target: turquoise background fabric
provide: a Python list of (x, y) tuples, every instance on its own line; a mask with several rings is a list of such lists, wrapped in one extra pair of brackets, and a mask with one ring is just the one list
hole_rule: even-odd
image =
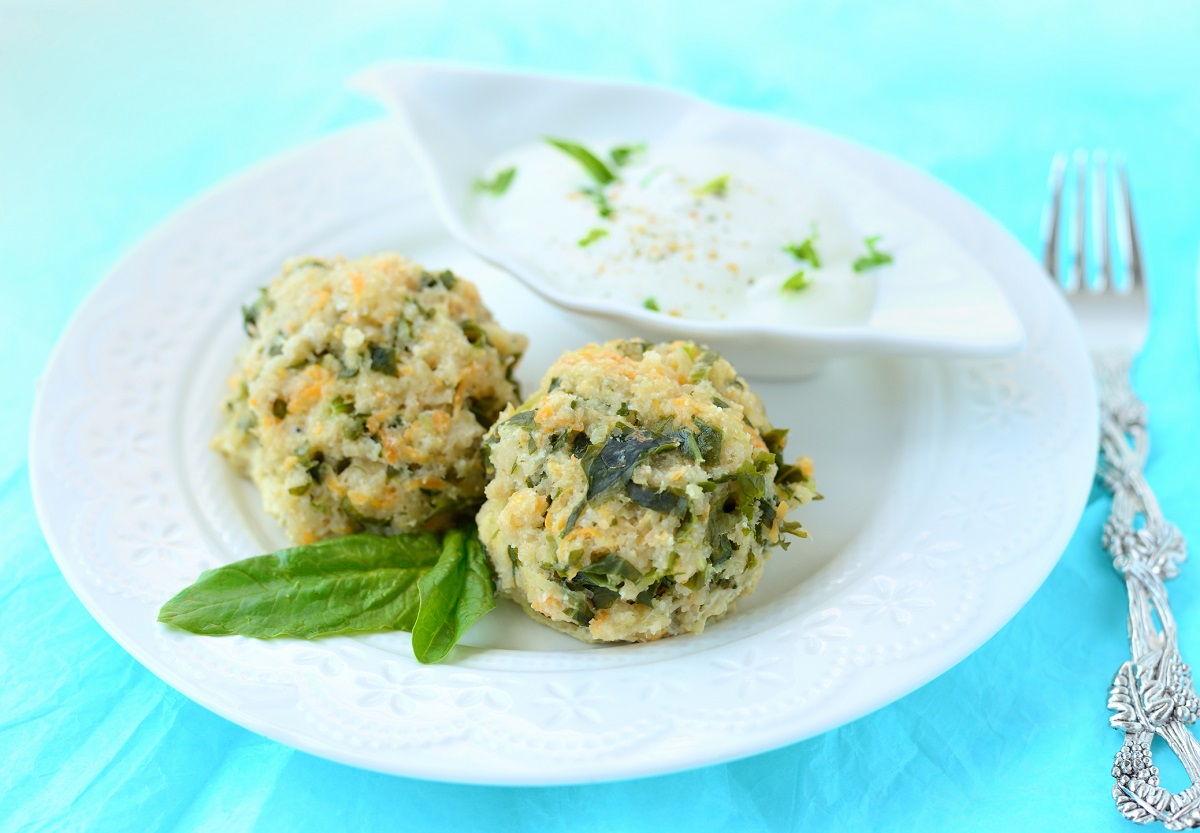
[[(800, 120), (889, 152), (952, 184), (1034, 248), (1050, 154), (1080, 145), (1124, 149), (1129, 159), (1156, 301), (1152, 334), (1135, 380), (1151, 409), (1154, 449), (1148, 472), (1167, 514), (1200, 547), (1200, 507), (1193, 482), (1200, 467), (1200, 371), (1196, 335), (1196, 260), (1200, 229), (1200, 8), (1191, 2), (910, 0), (902, 3), (782, 2), (439, 3), (435, 2), (260, 3), (4, 2), (0, 12), (0, 328), (4, 355), (0, 421), (0, 831), (537, 830), (1115, 830), (1129, 827), (1112, 808), (1108, 770), (1121, 738), (1107, 726), (1106, 691), (1126, 649), (1123, 590), (1096, 543), (1108, 502), (1096, 495), (1050, 580), (1004, 630), (953, 670), (889, 707), (812, 740), (726, 765), (624, 783), (537, 789), (463, 787), (390, 777), (327, 762), (256, 736), (188, 701), (144, 670), (95, 623), (71, 593), (47, 550), (30, 502), (27, 438), (38, 377), (74, 308), (129, 247), (191, 197), (239, 170), (381, 112), (345, 88), (346, 77), (379, 59), (415, 57), (659, 82), (723, 102)], [(1186, 656), (1200, 657), (1200, 566), (1192, 565), (1171, 587)], [(1183, 775), (1163, 762), (1168, 787), (1183, 788)]]

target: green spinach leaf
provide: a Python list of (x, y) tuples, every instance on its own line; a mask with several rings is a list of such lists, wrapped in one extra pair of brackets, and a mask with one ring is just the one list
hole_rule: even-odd
[(373, 343), (368, 343), (371, 370), (391, 376), (397, 375), (397, 369), (395, 351), (391, 348), (379, 346)]
[(688, 511), (688, 503), (686, 495), (670, 490), (657, 491), (651, 488), (639, 485), (631, 480), (625, 482), (625, 493), (635, 504), (661, 513), (682, 516)]
[(639, 429), (633, 429), (627, 432), (613, 432), (600, 447), (593, 446), (585, 456), (583, 462), (589, 486), (586, 499), (590, 501), (629, 479), (633, 470), (647, 458), (661, 451), (679, 447), (681, 443), (679, 438)]
[(612, 553), (608, 553), (593, 561), (582, 568), (577, 577), (587, 577), (592, 583), (616, 589), (624, 582), (636, 583), (642, 579), (642, 573), (628, 561), (620, 556)]
[(535, 420), (536, 412), (532, 409), (514, 414), (499, 424), (504, 425), (512, 425), (531, 429), (536, 425)]

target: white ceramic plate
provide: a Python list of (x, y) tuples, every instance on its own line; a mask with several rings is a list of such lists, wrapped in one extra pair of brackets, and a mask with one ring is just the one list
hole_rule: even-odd
[(757, 592), (703, 634), (644, 645), (589, 647), (538, 625), (503, 602), (441, 666), (419, 667), (403, 633), (302, 642), (196, 637), (157, 625), (156, 609), (204, 569), (284, 544), (253, 490), (208, 449), (226, 376), (242, 339), (238, 307), (294, 253), (357, 255), (393, 247), (434, 268), (452, 267), (476, 282), (501, 322), (532, 337), (520, 380), (529, 386), (558, 353), (588, 340), (567, 318), (516, 281), (469, 255), (440, 228), (413, 162), (397, 152), (398, 129), (381, 122), (352, 129), (239, 178), (190, 205), (129, 255), (86, 301), (63, 337), (45, 375), (31, 439), (31, 473), (37, 507), (48, 541), (70, 585), (102, 626), (153, 673), (194, 700), (245, 727), (318, 755), (376, 770), (438, 780), (506, 784), (550, 784), (641, 776), (726, 760), (787, 744), (854, 719), (911, 691), (970, 653), (1015, 614), (1052, 568), (1078, 519), (1091, 482), (1097, 423), (1089, 366), (1069, 314), (1037, 266), (1012, 238), (976, 209), (928, 177), (865, 150), (813, 134), (822, 147), (912, 201), (998, 276), (1029, 337), (1019, 356), (995, 361), (842, 359), (808, 382), (757, 384), (776, 423), (792, 428), (790, 452), (812, 454), (826, 500), (798, 512), (813, 537), (773, 556)]
[[(652, 338), (697, 338), (721, 352), (744, 372), (775, 378), (797, 378), (810, 373), (832, 356), (869, 354), (994, 358), (1016, 354), (1024, 340), (1021, 324), (996, 282), (995, 271), (968, 251), (921, 207), (851, 163), (821, 135), (794, 123), (722, 107), (670, 90), (650, 86), (431, 64), (407, 63), (382, 65), (356, 76), (355, 85), (392, 107), (401, 121), (409, 148), (424, 171), (434, 204), (451, 235), (490, 261), (510, 271), (547, 301), (579, 316), (583, 325), (610, 339), (633, 331)], [(816, 324), (802, 310), (789, 319), (687, 320), (650, 312), (642, 307), (642, 297), (610, 300), (576, 294), (550, 281), (484, 221), (472, 185), (496, 159), (515, 148), (539, 142), (547, 135), (586, 140), (600, 136), (658, 146), (695, 143), (722, 145), (746, 151), (799, 178), (827, 211), (840, 215), (861, 238), (881, 234), (896, 261), (879, 275), (871, 307), (862, 320)], [(803, 305), (804, 296), (788, 303)]]

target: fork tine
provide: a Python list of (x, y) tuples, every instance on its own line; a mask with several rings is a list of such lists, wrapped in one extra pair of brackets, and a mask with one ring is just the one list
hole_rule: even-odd
[(1087, 284), (1086, 235), (1086, 214), (1087, 210), (1086, 195), (1086, 175), (1088, 156), (1086, 150), (1078, 149), (1074, 155), (1075, 176), (1076, 182), (1075, 209), (1070, 239), (1072, 256), (1072, 266), (1065, 291), (1071, 292), (1086, 288)]
[(1099, 292), (1108, 290), (1112, 285), (1111, 249), (1109, 229), (1108, 196), (1109, 191), (1107, 157), (1104, 151), (1098, 150), (1092, 154), (1093, 164), (1091, 198), (1093, 258), (1097, 265), (1097, 270), (1091, 290)]
[(1140, 241), (1133, 209), (1127, 169), (1123, 158), (1116, 161), (1119, 186), (1116, 192), (1116, 210), (1118, 246), (1124, 265), (1126, 290), (1130, 290), (1144, 285), (1144, 269)]
[(1044, 210), (1042, 219), (1043, 265), (1049, 275), (1057, 281), (1059, 276), (1059, 235), (1065, 169), (1067, 162), (1065, 154), (1059, 153), (1053, 157), (1049, 180), (1049, 198)]

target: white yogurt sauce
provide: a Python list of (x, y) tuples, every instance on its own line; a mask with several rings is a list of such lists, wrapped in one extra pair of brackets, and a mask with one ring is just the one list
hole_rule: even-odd
[[(551, 145), (537, 142), (512, 151), (489, 166), (487, 177), (512, 166), (517, 172), (504, 195), (479, 194), (479, 209), (487, 232), (561, 291), (640, 307), (651, 297), (664, 314), (695, 319), (834, 326), (866, 320), (876, 288), (873, 273), (854, 273), (852, 262), (865, 252), (862, 235), (854, 231), (831, 196), (798, 174), (737, 149), (711, 144), (664, 144), (649, 147), (625, 168), (615, 165), (607, 152), (618, 143), (585, 142), (620, 180), (601, 187), (579, 162)], [(820, 269), (784, 251), (783, 246), (805, 240), (816, 227)], [(799, 292), (782, 290), (783, 282), (802, 269), (811, 283)], [(612, 212), (603, 218), (589, 189), (601, 191)], [(704, 192), (704, 186), (725, 175), (724, 187)], [(595, 242), (579, 244), (591, 235)]]

